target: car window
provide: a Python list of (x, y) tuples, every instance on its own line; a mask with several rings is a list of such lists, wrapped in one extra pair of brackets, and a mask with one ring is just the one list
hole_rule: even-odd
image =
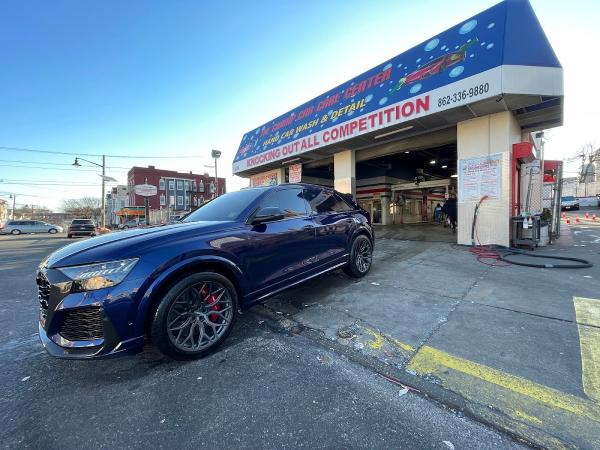
[(564, 196), (563, 198), (562, 196), (562, 201), (574, 201), (575, 199), (575, 197), (571, 196)]
[(26, 225), (32, 226), (37, 224), (36, 223), (35, 221), (34, 221), (27, 221), (23, 223)]
[(303, 190), (300, 188), (291, 188), (276, 191), (269, 195), (261, 205), (261, 207), (277, 207), (284, 213), (285, 217), (293, 217), (307, 214), (307, 205), (303, 195)]
[(72, 224), (93, 224), (93, 221), (90, 219), (76, 219), (72, 221)]
[(225, 194), (218, 197), (206, 203), (198, 209), (181, 220), (184, 222), (207, 221), (233, 221), (239, 219), (242, 214), (257, 198), (265, 192), (266, 188), (251, 188)]
[(354, 209), (344, 200), (332, 190), (326, 189), (308, 188), (306, 194), (308, 202), (313, 212), (319, 214), (331, 213), (349, 211)]

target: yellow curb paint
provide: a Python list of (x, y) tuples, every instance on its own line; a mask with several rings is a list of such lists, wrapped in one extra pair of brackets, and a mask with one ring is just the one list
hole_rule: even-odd
[[(473, 377), (493, 385), (501, 387), (541, 403), (549, 407), (562, 410), (591, 420), (595, 422), (600, 422), (600, 407), (596, 404), (566, 393), (536, 383), (526, 379), (503, 372), (447, 353), (425, 345), (416, 354), (408, 364), (406, 368), (422, 375), (434, 375), (443, 382), (452, 379), (452, 374), (448, 372), (448, 369)], [(468, 391), (470, 386), (464, 385), (460, 390)]]
[(375, 338), (374, 340), (368, 343), (369, 347), (374, 350), (378, 350), (382, 348), (385, 342), (383, 336), (378, 332), (374, 330), (370, 329), (367, 328), (366, 330), (369, 334)]
[(573, 298), (575, 308), (577, 325), (580, 341), (580, 346), (582, 369), (582, 383), (585, 394), (592, 400), (596, 402), (600, 402), (600, 300), (578, 297)]
[(397, 346), (403, 349), (404, 350), (415, 353), (415, 348), (396, 339), (390, 337), (390, 340)]
[(538, 425), (542, 424), (542, 420), (536, 417), (530, 415), (522, 411), (518, 410), (515, 411), (516, 416), (517, 416), (523, 419)]

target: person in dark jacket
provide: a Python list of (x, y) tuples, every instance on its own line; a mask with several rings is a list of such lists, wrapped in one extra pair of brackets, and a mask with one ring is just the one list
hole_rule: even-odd
[(442, 212), (447, 215), (453, 232), (455, 232), (457, 223), (457, 202), (455, 196), (452, 195), (444, 204), (442, 208)]

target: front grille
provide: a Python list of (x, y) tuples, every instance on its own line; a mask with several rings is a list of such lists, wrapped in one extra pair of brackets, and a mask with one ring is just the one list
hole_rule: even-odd
[(101, 308), (93, 307), (67, 311), (60, 330), (60, 335), (66, 339), (71, 341), (82, 340), (89, 340), (104, 339)]
[(36, 277), (36, 281), (38, 288), (38, 301), (39, 299), (41, 309), (45, 311), (48, 309), (48, 302), (49, 302), (51, 286), (49, 281), (46, 276), (43, 272), (38, 272)]

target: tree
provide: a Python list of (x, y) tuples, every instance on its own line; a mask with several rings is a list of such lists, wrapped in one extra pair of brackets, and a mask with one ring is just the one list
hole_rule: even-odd
[(66, 213), (70, 214), (78, 218), (98, 218), (101, 214), (101, 199), (92, 197), (85, 197), (77, 199), (69, 199), (63, 200), (62, 206), (62, 210)]
[(574, 156), (568, 159), (568, 161), (580, 161), (581, 165), (579, 177), (579, 182), (584, 183), (585, 195), (587, 197), (587, 184), (592, 177), (595, 182), (595, 164), (600, 161), (600, 148), (596, 148), (595, 142), (588, 142), (580, 147), (580, 148)]

